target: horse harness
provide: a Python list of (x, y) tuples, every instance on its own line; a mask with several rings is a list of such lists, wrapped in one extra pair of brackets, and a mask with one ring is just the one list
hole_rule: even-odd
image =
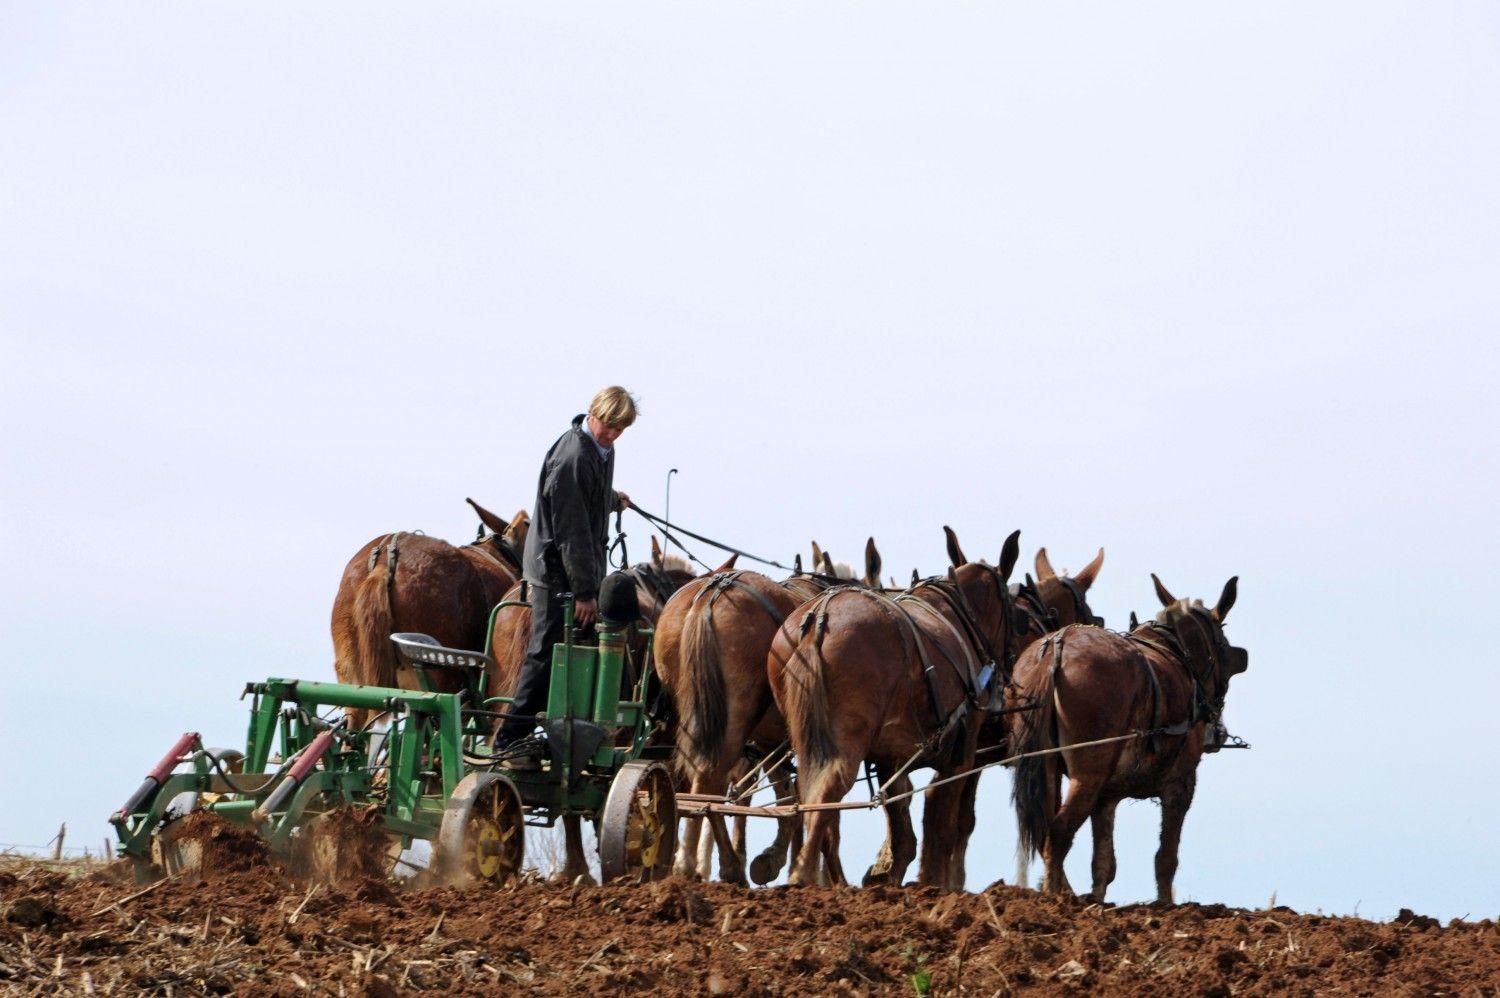
[[(919, 580), (907, 590), (890, 600), (899, 612), (897, 617), (905, 626), (903, 633), (918, 653), (938, 729), (936, 740), (940, 741), (972, 708), (991, 705), (998, 702), (993, 690), (997, 676), (1007, 683), (1015, 661), (1008, 647), (998, 651), (979, 625), (977, 614), (961, 588), (952, 578), (934, 577)], [(960, 664), (944, 642), (935, 642), (939, 651), (955, 673), (964, 692), (964, 699), (952, 712), (944, 713), (933, 666), (910, 611), (902, 604), (914, 604), (941, 624), (963, 650), (964, 663)], [(994, 569), (986, 567), (996, 584), (1007, 640), (1015, 623), (1014, 612), (1016, 608), (1012, 594)], [(916, 596), (920, 589), (935, 590), (959, 620), (958, 628), (931, 603)]]
[(369, 556), (366, 572), (373, 571), (379, 562), (382, 545), (386, 551), (386, 584), (388, 595), (393, 590), (395, 577), (399, 556), (399, 539), (410, 533), (416, 536), (425, 536), (421, 530), (410, 532), (397, 532), (387, 535), (379, 540), (372, 549)]
[[(1217, 725), (1224, 707), (1222, 694), (1211, 696), (1208, 691), (1205, 675), (1195, 667), (1195, 658), (1185, 646), (1175, 624), (1152, 620), (1126, 635), (1129, 640), (1178, 661), (1192, 682), (1194, 691), (1188, 719), (1169, 726), (1164, 725), (1161, 713), (1162, 692), (1154, 664), (1149, 656), (1143, 655), (1152, 692), (1152, 714), (1155, 724), (1152, 734), (1153, 750), (1157, 748), (1156, 735), (1182, 735), (1202, 721)], [(1178, 621), (1191, 620), (1206, 636), (1210, 659), (1208, 669), (1216, 677), (1220, 672), (1219, 646), (1225, 642), (1221, 629), (1207, 626), (1195, 616), (1208, 610), (1189, 606), (1187, 613), (1193, 616), (1180, 616)]]
[(733, 570), (711, 575), (706, 585), (694, 596), (690, 609), (703, 601), (706, 609), (710, 610), (715, 602), (731, 589), (747, 592), (768, 615), (774, 624), (779, 625), (784, 619), (784, 615), (777, 610), (767, 597), (742, 579), (748, 570)]
[(665, 571), (652, 564), (638, 564), (625, 569), (624, 573), (629, 576), (652, 597), (658, 610), (662, 608), (680, 586), (675, 585)]

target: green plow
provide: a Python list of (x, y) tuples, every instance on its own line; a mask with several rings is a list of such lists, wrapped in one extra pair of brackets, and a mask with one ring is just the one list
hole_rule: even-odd
[[(675, 801), (661, 751), (650, 744), (656, 728), (646, 708), (652, 632), (632, 622), (600, 621), (596, 644), (578, 642), (569, 600), (563, 641), (555, 647), (547, 711), (537, 718), (544, 733), (545, 762), (539, 771), (508, 771), (493, 752), (489, 737), (511, 700), (484, 695), (495, 664), (488, 653), (446, 648), (421, 634), (393, 634), (399, 657), (423, 688), (415, 690), (273, 678), (244, 686), (251, 705), (244, 750), (209, 748), (196, 731), (182, 734), (112, 818), (120, 855), (131, 859), (140, 882), (193, 869), (200, 852), (190, 837), (180, 832), (193, 814), (205, 812), (256, 833), (272, 854), (314, 874), (331, 874), (338, 863), (338, 839), (318, 834), (326, 817), (353, 810), (385, 838), (384, 851), (394, 869), (400, 853), (420, 839), (431, 843), (431, 870), (449, 883), (504, 882), (520, 874), (524, 860), (524, 826), (550, 826), (563, 817), (587, 818), (596, 824), (605, 879), (649, 879), (666, 874), (675, 842)], [(440, 674), (461, 677), (460, 692), (436, 692), (433, 679)], [(347, 710), (370, 718), (358, 731), (349, 727)], [(634, 662), (631, 637), (644, 654)]]

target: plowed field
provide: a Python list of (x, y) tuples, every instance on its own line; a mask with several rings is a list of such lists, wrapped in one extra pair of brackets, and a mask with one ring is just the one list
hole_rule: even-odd
[(205, 874), (162, 881), (147, 890), (102, 874), (71, 876), (40, 864), (13, 862), (0, 868), (0, 986), (14, 993), (211, 992), (381, 994), (426, 988), (458, 993), (598, 993), (721, 994), (1089, 992), (1116, 994), (1495, 994), (1500, 975), (1500, 929), (1491, 921), (1440, 925), (1409, 913), (1390, 923), (1299, 914), (1285, 908), (1251, 911), (1208, 905), (1105, 907), (999, 885), (977, 894), (946, 894), (927, 889), (738, 888), (671, 881), (639, 886), (552, 886), (531, 879), (504, 889), (403, 888), (370, 878), (325, 885), (297, 882), (267, 863), (219, 862)]

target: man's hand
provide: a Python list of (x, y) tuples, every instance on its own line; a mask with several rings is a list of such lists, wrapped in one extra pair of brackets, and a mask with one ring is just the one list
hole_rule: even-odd
[(627, 493), (623, 492), (616, 492), (617, 500), (617, 510), (622, 511), (630, 507), (631, 503), (630, 499)]
[(584, 601), (576, 601), (574, 609), (574, 620), (576, 628), (581, 631), (586, 629), (593, 624), (597, 616), (597, 599), (591, 599)]

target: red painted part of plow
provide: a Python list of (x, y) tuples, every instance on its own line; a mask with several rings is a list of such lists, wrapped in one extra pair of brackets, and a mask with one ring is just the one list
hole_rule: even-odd
[(148, 774), (143, 782), (122, 807), (115, 814), (112, 820), (120, 822), (135, 811), (152, 791), (163, 783), (180, 762), (184, 761), (184, 756), (198, 744), (200, 737), (198, 732), (187, 732), (182, 735), (168, 752)]

